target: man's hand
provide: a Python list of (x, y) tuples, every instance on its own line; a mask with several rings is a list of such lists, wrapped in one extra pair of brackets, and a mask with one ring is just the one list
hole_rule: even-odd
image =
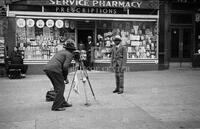
[(65, 84), (68, 84), (69, 82), (68, 78), (67, 77), (64, 81)]

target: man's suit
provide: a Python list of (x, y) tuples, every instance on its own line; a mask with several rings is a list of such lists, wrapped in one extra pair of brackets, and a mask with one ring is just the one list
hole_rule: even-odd
[(44, 69), (44, 71), (50, 80), (54, 87), (55, 92), (57, 93), (56, 97), (52, 106), (52, 110), (59, 108), (65, 102), (64, 93), (65, 87), (64, 80), (66, 80), (67, 79), (68, 71), (69, 66), (73, 58), (73, 54), (67, 50), (61, 50), (53, 56), (51, 60), (47, 63)]
[(119, 45), (119, 47), (115, 46), (111, 49), (111, 66), (114, 70), (115, 71), (116, 85), (116, 90), (121, 91), (123, 91), (124, 87), (124, 72), (126, 64), (127, 58), (127, 51), (125, 46)]
[(87, 46), (87, 50), (86, 48), (87, 54), (87, 65), (86, 66), (91, 68), (92, 66), (93, 68), (93, 54), (92, 56), (93, 52), (93, 47), (94, 45), (92, 41), (88, 41)]

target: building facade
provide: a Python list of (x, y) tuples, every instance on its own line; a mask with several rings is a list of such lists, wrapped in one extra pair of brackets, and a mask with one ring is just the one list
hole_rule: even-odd
[(0, 3), (0, 65), (3, 66), (5, 62), (4, 62), (6, 50), (5, 52), (5, 40), (6, 36), (7, 24), (6, 11), (6, 7), (4, 2), (2, 0)]
[(192, 66), (193, 63), (198, 63), (200, 61), (199, 59), (197, 60), (198, 62), (192, 62), (195, 57), (199, 58), (198, 52), (200, 48), (200, 21), (199, 23), (200, 17), (200, 2), (196, 0), (176, 0), (172, 1), (160, 1), (160, 18), (159, 23), (160, 21), (159, 40), (159, 55), (160, 55), (159, 59), (160, 67), (165, 68), (170, 68), (174, 62), (180, 64), (179, 67), (183, 67), (182, 64), (186, 62), (190, 65)]
[(17, 45), (24, 51), (24, 62), (29, 65), (28, 73), (36, 74), (40, 72), (43, 67), (54, 54), (61, 48), (63, 42), (73, 42), (77, 48), (82, 44), (87, 48), (87, 36), (91, 36), (94, 43), (95, 44), (92, 50), (92, 56), (94, 63), (94, 69), (99, 70), (108, 70), (110, 63), (110, 50), (113, 45), (113, 37), (119, 34), (122, 38), (122, 44), (127, 46), (127, 71), (140, 70), (155, 70), (159, 68), (159, 30), (159, 0), (153, 0), (150, 1), (142, 0), (133, 1), (121, 0), (69, 0), (60, 1), (62, 0), (24, 0), (20, 1), (7, 3), (7, 15), (9, 27), (8, 29), (8, 33), (10, 37), (7, 41), (8, 50), (8, 54), (12, 51), (13, 47)]

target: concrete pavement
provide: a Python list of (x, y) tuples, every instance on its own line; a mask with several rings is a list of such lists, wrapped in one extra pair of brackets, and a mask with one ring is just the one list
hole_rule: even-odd
[[(92, 95), (88, 86), (87, 87), (87, 95), (91, 105), (87, 107), (84, 105), (85, 99), (82, 82), (79, 80), (79, 95), (72, 91), (69, 101), (73, 104), (73, 107), (68, 108), (64, 111), (60, 112), (54, 112), (50, 110), (51, 108), (52, 102), (45, 102), (45, 92), (51, 88), (51, 83), (45, 75), (28, 75), (26, 79), (10, 80), (7, 78), (0, 78), (0, 129), (200, 129), (200, 78), (200, 69), (186, 69), (181, 70), (173, 69), (174, 70), (158, 71), (132, 72), (125, 73), (125, 93), (121, 95), (113, 94), (112, 91), (115, 85), (114, 74), (105, 72), (89, 72), (89, 76), (97, 99), (97, 101), (94, 100)], [(65, 92), (65, 97), (67, 97), (70, 86), (67, 84)], [(70, 74), (69, 79), (71, 80), (73, 74)]]

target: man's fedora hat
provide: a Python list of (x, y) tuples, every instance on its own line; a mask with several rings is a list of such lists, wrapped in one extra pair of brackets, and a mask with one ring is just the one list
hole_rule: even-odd
[(116, 35), (114, 39), (114, 41), (121, 41), (121, 39), (120, 35)]
[(75, 43), (69, 42), (65, 43), (64, 42), (63, 46), (65, 49), (76, 50), (76, 48), (74, 44)]

